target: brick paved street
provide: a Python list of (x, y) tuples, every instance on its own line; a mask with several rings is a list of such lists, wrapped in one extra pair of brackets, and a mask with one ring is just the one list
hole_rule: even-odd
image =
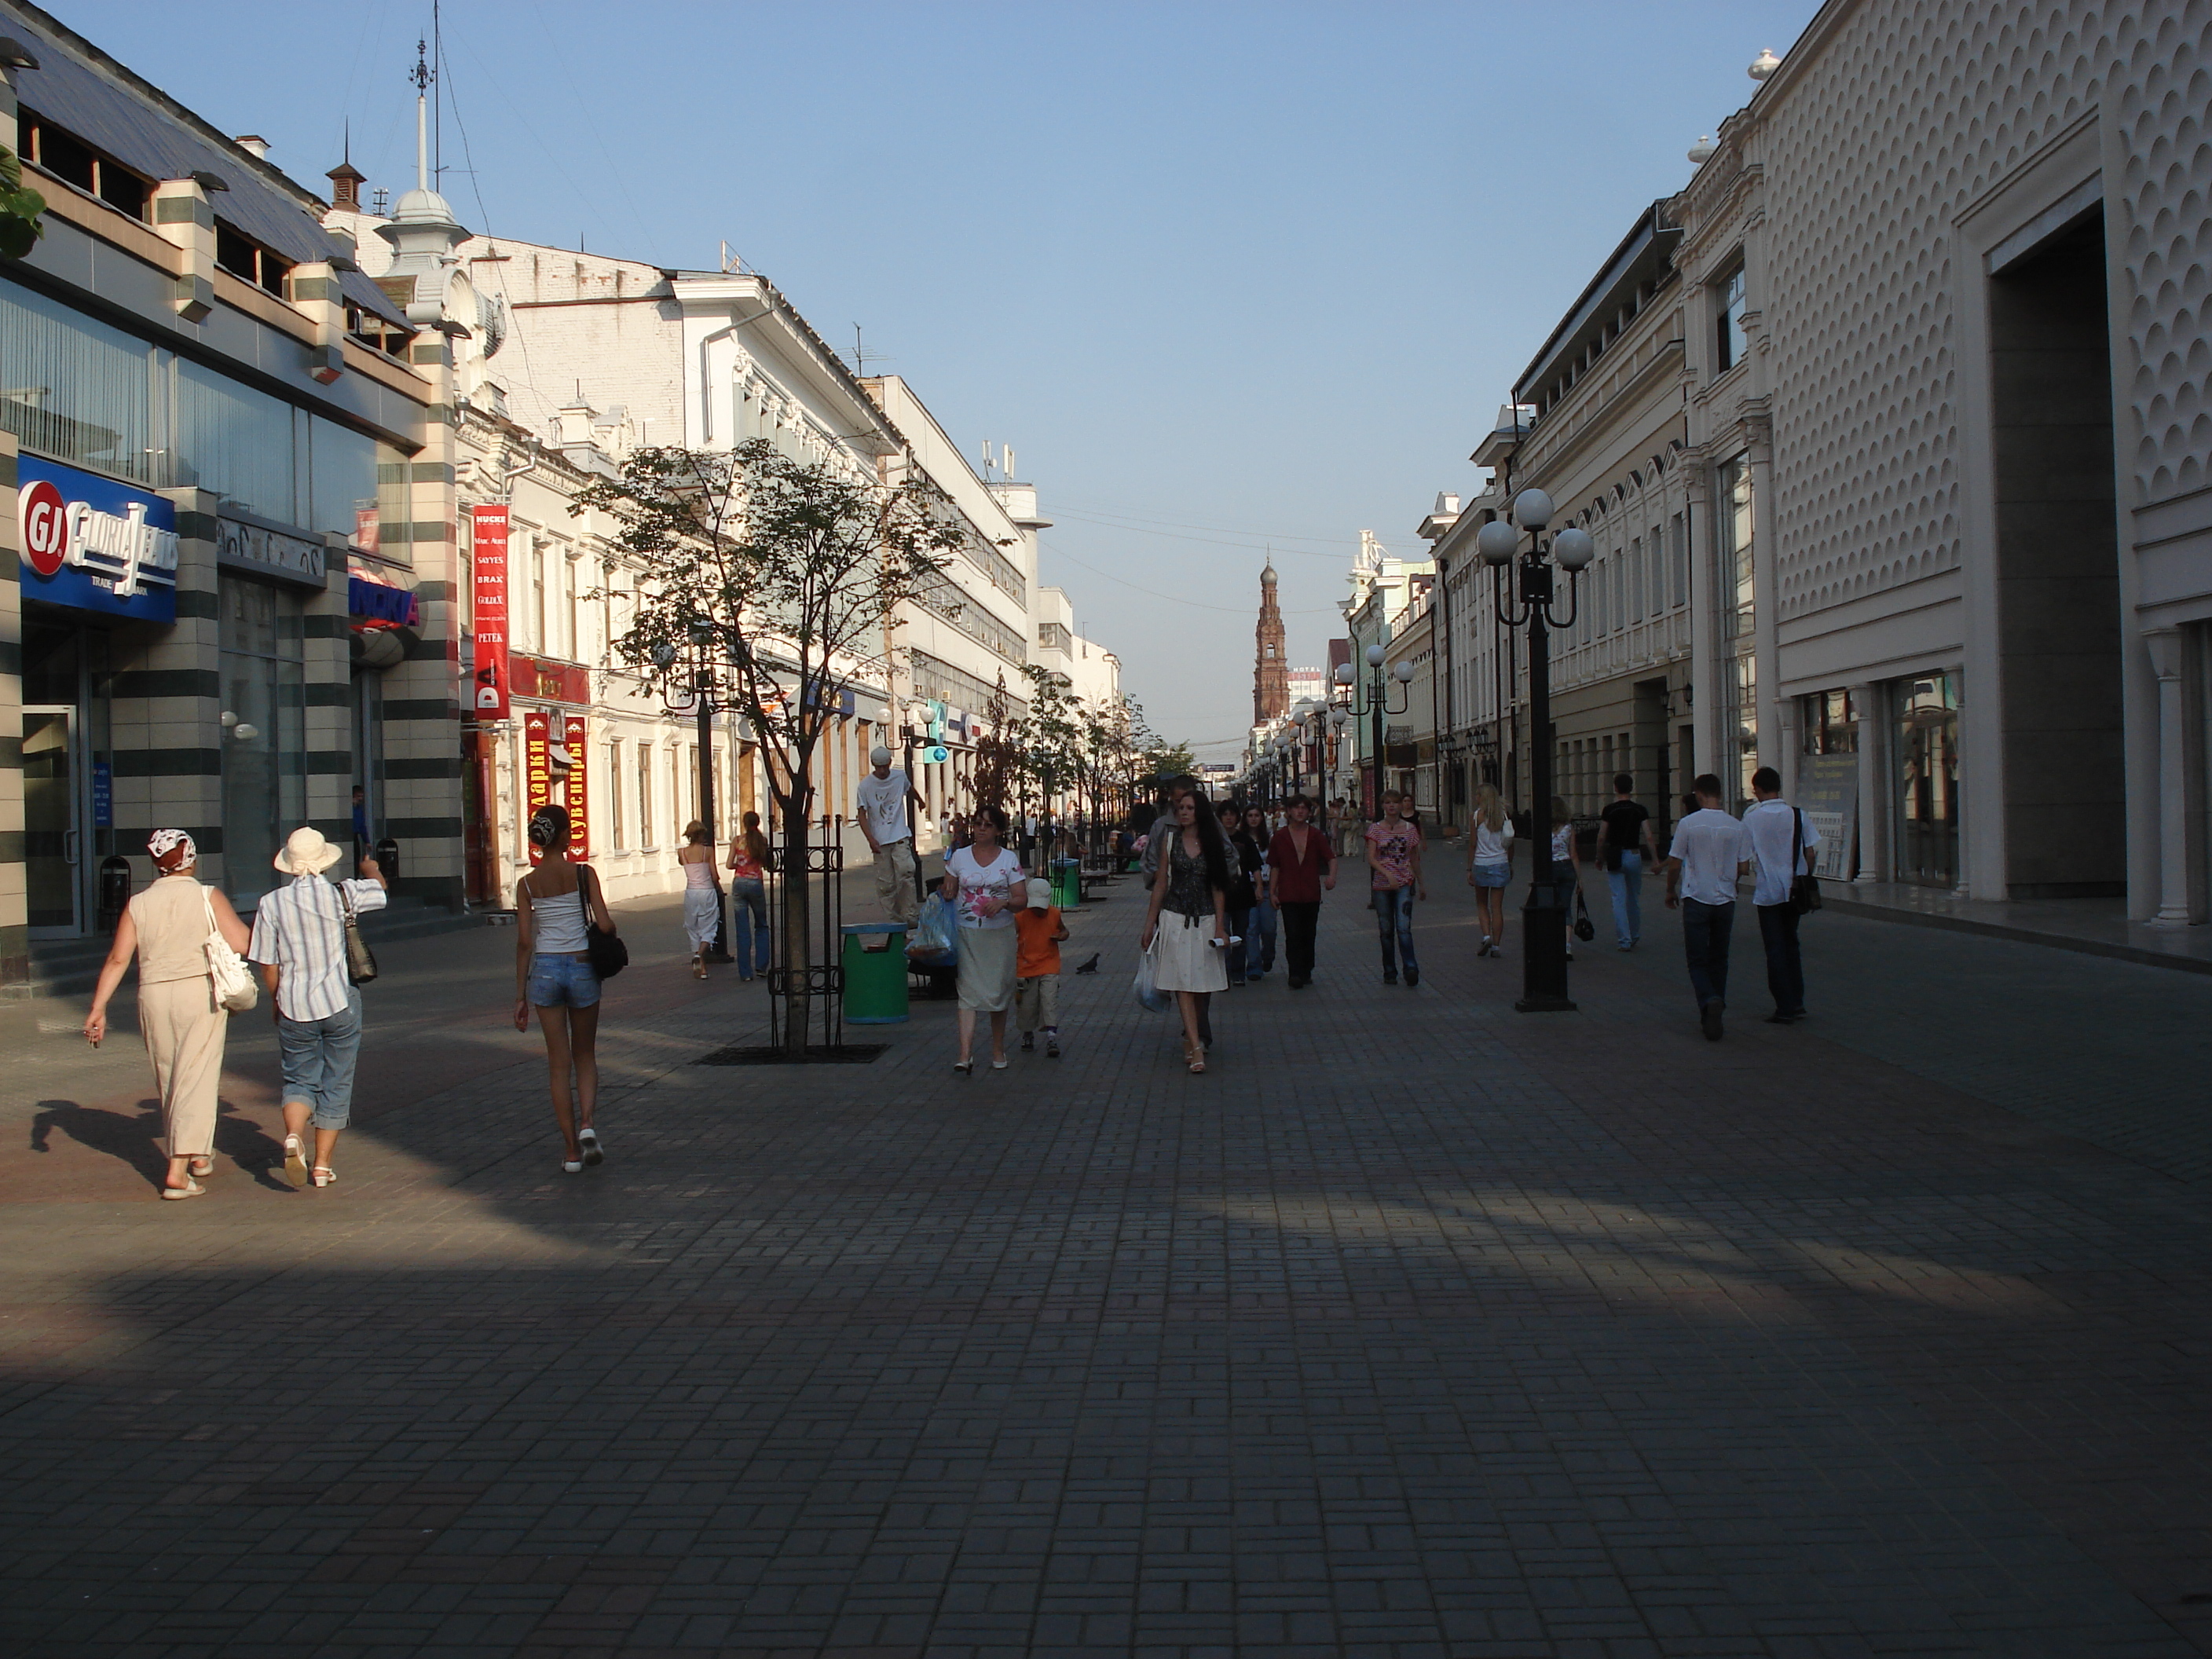
[(295, 1194), (268, 1180), (274, 1065), (265, 1020), (240, 1022), (213, 1190), (188, 1206), (155, 1200), (143, 1056), (128, 1030), (88, 1056), (60, 1002), (9, 1012), (0, 1024), (0, 1420), (8, 1460), (0, 1645), (27, 1656), (1144, 1656), (2172, 1655), (2212, 1652), (2212, 1184), (2203, 1099), (2212, 980), (1839, 915), (1806, 924), (1813, 1023), (1771, 1029), (1747, 916), (1727, 1042), (1698, 1037), (1664, 911), (1637, 956), (1584, 949), (1573, 1017), (1514, 1015), (1518, 963), (1476, 961), (1463, 887), (1422, 909), (1419, 990), (1379, 985), (1370, 926), (1345, 889), (1324, 909), (1322, 982), (1294, 997), (1276, 976), (1220, 1004), (1213, 1072), (1184, 1076), (1169, 1029), (1127, 996), (1133, 890), (1076, 915), (1070, 963), (1103, 948), (1104, 972), (1065, 981), (1069, 1057), (955, 1078), (947, 1006), (921, 1004), (876, 1065), (791, 1072), (694, 1066), (706, 1049), (760, 1032), (760, 988), (685, 977), (672, 908), (629, 913), (638, 966), (609, 988), (605, 1168), (562, 1176), (535, 1042), (505, 1027), (512, 936), (493, 929), (391, 947), (370, 1006), (362, 1103), (332, 1191)]

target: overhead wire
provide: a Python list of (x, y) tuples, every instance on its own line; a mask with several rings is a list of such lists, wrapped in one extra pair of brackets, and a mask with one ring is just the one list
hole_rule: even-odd
[[(1214, 605), (1147, 588), (1091, 564), (1041, 538), (1038, 545), (1045, 550), (1079, 567), (1151, 598), (1189, 607), (1241, 616), (1253, 614), (1249, 607)], [(1304, 616), (1339, 613), (1334, 605), (1283, 611), (1284, 616)]]

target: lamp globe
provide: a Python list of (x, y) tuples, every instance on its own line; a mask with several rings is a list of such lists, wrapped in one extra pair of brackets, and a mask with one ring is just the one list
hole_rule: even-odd
[(1543, 490), (1533, 488), (1521, 491), (1514, 499), (1513, 515), (1516, 523), (1526, 529), (1541, 531), (1548, 526), (1555, 510), (1552, 498)]
[(1577, 527), (1568, 527), (1554, 538), (1552, 546), (1553, 556), (1561, 568), (1571, 572), (1578, 572), (1588, 568), (1594, 559), (1595, 552), (1594, 541), (1587, 532)]
[(1477, 534), (1477, 551), (1485, 562), (1493, 567), (1502, 567), (1511, 562), (1517, 550), (1520, 538), (1513, 526), (1503, 520), (1494, 520), (1483, 526)]

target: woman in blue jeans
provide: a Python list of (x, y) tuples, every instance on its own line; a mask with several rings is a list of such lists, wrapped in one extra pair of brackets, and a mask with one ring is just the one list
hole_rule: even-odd
[(587, 953), (586, 922), (611, 935), (616, 930), (595, 872), (588, 864), (569, 860), (570, 819), (563, 805), (548, 805), (533, 812), (527, 829), (528, 840), (541, 854), (541, 862), (519, 882), (517, 890), (517, 1000), (514, 1017), (518, 1031), (527, 1030), (530, 1008), (536, 1007), (547, 1052), (553, 1108), (564, 1144), (563, 1171), (574, 1175), (604, 1160), (604, 1146), (592, 1124), (598, 1084), (596, 1040), (601, 988)]
[(765, 878), (772, 850), (761, 830), (759, 813), (747, 811), (742, 817), (743, 831), (733, 842), (728, 860), (735, 951), (740, 980), (750, 981), (757, 974), (766, 975), (769, 961), (769, 940), (765, 896)]

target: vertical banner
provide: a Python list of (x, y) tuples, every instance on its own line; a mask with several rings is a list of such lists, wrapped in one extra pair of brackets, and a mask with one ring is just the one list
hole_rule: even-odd
[(550, 716), (542, 710), (527, 713), (524, 720), (524, 763), (526, 843), (532, 866), (541, 862), (543, 849), (527, 842), (526, 827), (529, 817), (550, 799), (551, 790), (550, 738)]
[(509, 718), (508, 576), (509, 508), (504, 505), (480, 505), (471, 508), (473, 528), (474, 672), (472, 708), (479, 722), (501, 721)]
[(1805, 820), (1820, 836), (1814, 873), (1821, 878), (1841, 881), (1851, 878), (1857, 819), (1858, 757), (1856, 752), (1802, 756), (1799, 759), (1796, 802)]
[(565, 740), (570, 763), (564, 787), (565, 804), (570, 816), (572, 856), (579, 860), (588, 860), (591, 848), (591, 821), (589, 807), (588, 762), (586, 718), (573, 714), (566, 717)]

